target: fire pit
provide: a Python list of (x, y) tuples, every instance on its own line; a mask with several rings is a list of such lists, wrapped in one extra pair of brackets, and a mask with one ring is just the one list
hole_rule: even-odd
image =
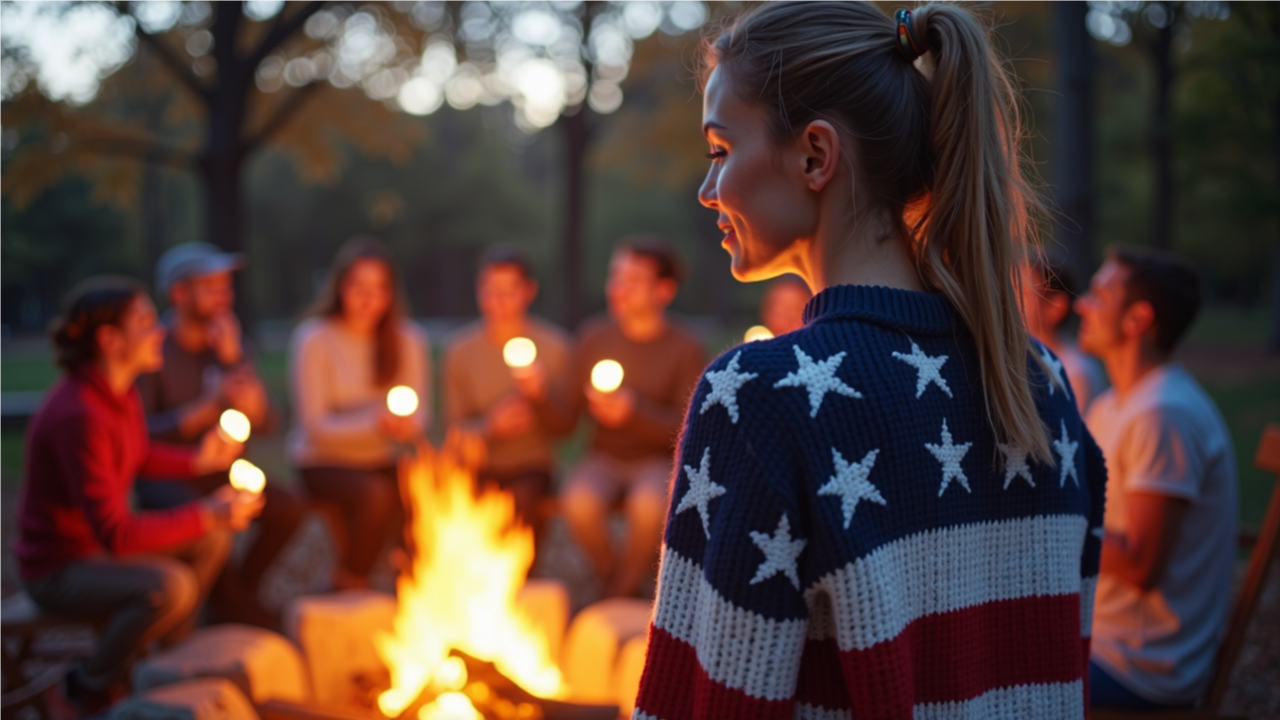
[(439, 451), (422, 442), (413, 456), (401, 461), (400, 480), (408, 516), (406, 539), (409, 561), (397, 580), (397, 607), (393, 630), (374, 637), (377, 650), (388, 671), (389, 686), (376, 693), (376, 707), (385, 717), (429, 720), (613, 720), (619, 711), (615, 706), (581, 705), (568, 702), (569, 690), (550, 651), (547, 634), (515, 602), (535, 556), (532, 530), (517, 522), (511, 495), (493, 488), (477, 489), (474, 471), (465, 464), (462, 443), (456, 436)]

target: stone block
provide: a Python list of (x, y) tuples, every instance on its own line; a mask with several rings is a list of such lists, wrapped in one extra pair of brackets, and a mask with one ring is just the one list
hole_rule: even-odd
[(634, 709), (644, 667), (648, 644), (647, 633), (630, 638), (623, 646), (616, 661), (613, 684), (616, 694), (615, 701), (619, 707), (621, 717), (630, 718)]
[(610, 704), (617, 702), (619, 691), (615, 684), (617, 680), (617, 668), (621, 653), (628, 641), (646, 634), (652, 611), (651, 602), (630, 598), (614, 598), (599, 602), (584, 609), (573, 619), (565, 640), (563, 669), (569, 685), (572, 699), (579, 703)]
[(517, 607), (525, 612), (546, 636), (551, 657), (555, 662), (560, 663), (562, 647), (568, 623), (570, 607), (570, 598), (567, 588), (560, 582), (548, 579), (529, 579), (519, 593), (516, 600)]
[(222, 678), (204, 678), (180, 682), (151, 689), (117, 703), (112, 709), (110, 716), (112, 720), (259, 720), (254, 707), (234, 683)]
[(235, 683), (255, 702), (278, 699), (303, 703), (310, 699), (309, 682), (303, 660), (296, 646), (284, 637), (268, 630), (244, 625), (226, 624), (199, 629), (181, 643), (145, 658), (134, 667), (133, 676), (135, 689), (144, 690), (202, 677), (221, 677)]
[(286, 607), (284, 615), (285, 633), (301, 650), (311, 682), (313, 702), (322, 706), (368, 707), (372, 690), (387, 685), (387, 671), (377, 652), (374, 639), (379, 632), (392, 632), (397, 607), (394, 595), (362, 590), (341, 592), (329, 595), (298, 597)]

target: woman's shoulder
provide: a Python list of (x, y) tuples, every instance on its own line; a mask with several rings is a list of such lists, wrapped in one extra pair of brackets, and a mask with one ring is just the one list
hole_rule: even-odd
[(334, 327), (327, 317), (307, 317), (297, 324), (292, 333), (291, 340), (293, 344), (299, 346), (309, 344), (319, 337), (334, 332)]
[(427, 332), (424, 328), (414, 321), (406, 318), (399, 321), (398, 327), (398, 331), (401, 337), (418, 346), (424, 349), (428, 346), (429, 341)]

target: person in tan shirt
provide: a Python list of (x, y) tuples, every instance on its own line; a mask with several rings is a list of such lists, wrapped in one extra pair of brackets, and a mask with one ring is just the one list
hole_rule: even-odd
[[(638, 238), (624, 241), (612, 256), (606, 288), (609, 317), (589, 320), (582, 326), (574, 367), (574, 403), (585, 408), (595, 423), (587, 454), (569, 476), (562, 491), (562, 508), (569, 528), (601, 577), (608, 597), (637, 594), (647, 572), (653, 569), (667, 506), (667, 491), (676, 438), (690, 397), (707, 362), (702, 344), (694, 334), (671, 320), (665, 312), (678, 290), (676, 256), (656, 239)], [(623, 385), (607, 394), (590, 386), (590, 374), (596, 363), (604, 359), (616, 360), (624, 369)], [(622, 499), (629, 531), (620, 559), (616, 559), (607, 526), (610, 507)]]
[[(563, 399), (572, 356), (572, 338), (560, 328), (527, 314), (539, 290), (528, 260), (517, 251), (499, 247), (485, 254), (476, 279), (476, 298), (481, 318), (457, 331), (446, 343), (443, 378), (444, 409), (448, 425), (482, 441), (487, 453), (479, 474), (483, 482), (494, 484), (513, 495), (518, 516), (540, 536), (541, 525), (536, 510), (537, 501), (550, 491), (554, 440), (572, 429), (575, 420)], [(516, 371), (506, 365), (503, 354), (505, 343), (518, 336), (532, 340), (536, 348), (536, 359), (531, 366)]]

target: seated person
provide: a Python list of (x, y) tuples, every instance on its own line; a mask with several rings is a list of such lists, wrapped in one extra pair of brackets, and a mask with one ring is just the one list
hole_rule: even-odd
[(803, 326), (803, 311), (812, 294), (804, 280), (795, 275), (788, 274), (779, 277), (770, 282), (761, 303), (760, 316), (762, 322), (774, 337), (792, 332)]
[(148, 641), (174, 642), (191, 629), (195, 611), (223, 566), (231, 546), (231, 532), (245, 527), (261, 507), (260, 498), (225, 486), (207, 496), (170, 510), (134, 513), (128, 499), (137, 475), (187, 478), (227, 469), (242, 447), (209, 431), (196, 447), (174, 447), (149, 442), (140, 397), (134, 386), (137, 375), (161, 368), (164, 331), (142, 286), (123, 278), (97, 278), (74, 288), (52, 333), (55, 356), (63, 370), (28, 427), (23, 483), (18, 502), (15, 553), (21, 578), (32, 600), (46, 611), (78, 617), (108, 617), (94, 652), (67, 676), (66, 694), (85, 717), (105, 709), (118, 694), (131, 656)]
[[(571, 337), (560, 328), (528, 315), (528, 308), (539, 292), (526, 257), (511, 249), (497, 249), (484, 256), (477, 278), (476, 295), (481, 319), (457, 331), (446, 343), (443, 379), (445, 414), (449, 424), (483, 440), (487, 450), (485, 467), (480, 469), (480, 477), (513, 494), (517, 515), (540, 535), (537, 501), (550, 490), (553, 459), (552, 439), (569, 431), (575, 419), (562, 410), (566, 403), (553, 401), (551, 395), (563, 396), (571, 357)], [(536, 346), (536, 359), (530, 367), (514, 370), (504, 363), (504, 345), (515, 336), (531, 339)]]
[(1091, 703), (1096, 707), (1134, 709), (1192, 705), (1205, 689), (1227, 615), (1235, 548), (1238, 506), (1236, 469), (1231, 441), (1224, 422), (1212, 400), (1181, 365), (1171, 360), (1172, 352), (1196, 315), (1201, 301), (1200, 278), (1187, 264), (1160, 253), (1113, 249), (1093, 279), (1089, 293), (1075, 303), (1081, 317), (1080, 348), (1102, 359), (1113, 386), (1091, 404), (1086, 423), (1103, 451), (1109, 471), (1101, 562), (1096, 588), (1090, 673)]
[[(333, 579), (337, 589), (368, 588), (368, 577), (389, 535), (397, 542), (403, 541), (403, 514), (396, 467), (400, 444), (423, 435), (429, 419), (429, 355), (426, 335), (408, 319), (400, 281), (388, 250), (374, 239), (356, 237), (346, 243), (338, 252), (327, 284), (309, 318), (297, 327), (291, 339), (288, 362), (294, 418), (288, 442), (290, 456), (311, 496), (336, 504), (344, 517), (346, 541)], [(407, 417), (394, 416), (387, 407), (388, 389), (401, 385), (412, 387), (419, 399), (418, 411)]]
[(1068, 265), (1059, 259), (1047, 256), (1032, 257), (1021, 265), (1019, 286), (1024, 321), (1030, 334), (1056, 355), (1062, 366), (1080, 412), (1084, 414), (1092, 401), (1106, 386), (1106, 378), (1098, 361), (1082, 352), (1070, 338), (1070, 328), (1074, 314), (1072, 306), (1076, 293), (1076, 283)]
[[(159, 292), (166, 294), (173, 308), (165, 319), (168, 330), (163, 347), (163, 369), (140, 377), (138, 383), (152, 439), (193, 446), (218, 423), (221, 412), (232, 407), (247, 415), (255, 437), (273, 431), (277, 418), (232, 309), (234, 297), (232, 272), (244, 265), (241, 255), (225, 254), (205, 243), (185, 243), (168, 250), (158, 262), (157, 281)], [(256, 535), (247, 549), (238, 573), (228, 565), (215, 585), (210, 596), (211, 609), (219, 619), (271, 627), (279, 623), (261, 607), (258, 588), (263, 574), (299, 526), (306, 507), (301, 497), (276, 483), (268, 483), (263, 492), (264, 505)], [(169, 509), (211, 493), (228, 482), (227, 472), (218, 472), (187, 480), (140, 480), (134, 488), (140, 505), (146, 509)]]
[[(646, 575), (653, 572), (667, 505), (667, 491), (675, 440), (690, 396), (707, 361), (700, 339), (668, 318), (666, 310), (679, 289), (675, 256), (660, 240), (637, 238), (623, 242), (613, 254), (605, 288), (609, 317), (590, 320), (581, 328), (575, 363), (575, 384), (595, 425), (586, 455), (568, 477), (562, 492), (563, 513), (571, 532), (592, 563), (609, 597), (637, 594)], [(624, 372), (623, 384), (613, 392), (600, 392), (589, 383), (593, 366), (604, 358), (620, 362)], [(608, 524), (610, 507), (622, 498), (629, 532), (620, 559), (615, 559)]]

